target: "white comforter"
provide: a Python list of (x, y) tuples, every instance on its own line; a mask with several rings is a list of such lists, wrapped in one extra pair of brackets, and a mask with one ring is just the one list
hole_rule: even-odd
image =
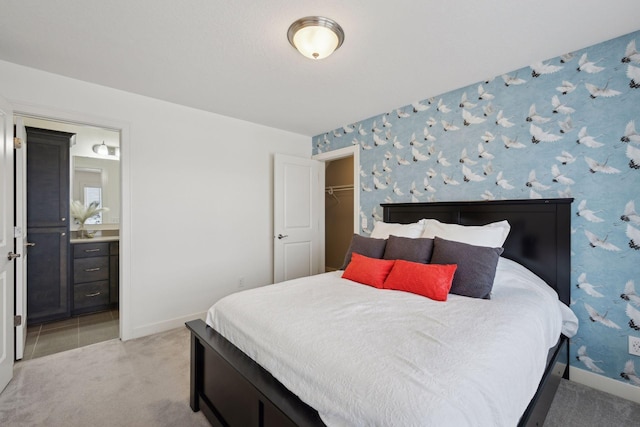
[(340, 278), (341, 271), (304, 278), (233, 294), (220, 300), (208, 312), (206, 322), (269, 371), (289, 389), (318, 411), (327, 426), (515, 426), (535, 392), (544, 370), (548, 349), (555, 344), (561, 331), (562, 317), (556, 293), (529, 271), (509, 260), (500, 259), (491, 301), (450, 295), (447, 302), (438, 302), (406, 292), (377, 289)]

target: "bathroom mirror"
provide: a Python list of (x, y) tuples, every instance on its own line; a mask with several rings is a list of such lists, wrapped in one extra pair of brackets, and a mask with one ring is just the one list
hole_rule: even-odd
[(100, 228), (106, 229), (113, 225), (118, 229), (120, 209), (120, 167), (119, 160), (104, 159), (92, 157), (72, 156), (72, 163), (71, 196), (72, 200), (78, 200), (85, 205), (93, 201), (100, 202), (99, 206), (108, 208), (108, 211), (101, 212), (98, 216), (88, 220), (85, 224), (90, 225), (100, 225)]

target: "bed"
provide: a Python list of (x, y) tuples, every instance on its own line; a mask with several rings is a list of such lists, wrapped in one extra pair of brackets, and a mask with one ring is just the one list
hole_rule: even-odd
[[(212, 425), (249, 426), (322, 426), (328, 418), (331, 424), (341, 424), (327, 415), (328, 407), (322, 407), (322, 415), (314, 408), (306, 404), (296, 395), (307, 396), (287, 375), (287, 369), (280, 373), (270, 364), (270, 371), (275, 372), (278, 379), (253, 359), (260, 360), (261, 352), (254, 349), (247, 350), (248, 355), (232, 343), (219, 332), (200, 319), (186, 323), (191, 332), (190, 405), (193, 411), (202, 410)], [(504, 244), (503, 258), (514, 261), (537, 275), (556, 291), (560, 301), (568, 305), (570, 298), (570, 205), (573, 199), (547, 199), (543, 200), (520, 200), (481, 202), (455, 202), (388, 204), (382, 205), (384, 223), (409, 224), (427, 218), (465, 226), (482, 225), (506, 219), (512, 227)], [(537, 390), (518, 418), (517, 424), (523, 426), (542, 425), (561, 377), (568, 378), (569, 340), (560, 333), (550, 346), (540, 373), (536, 374)], [(319, 329), (304, 341), (306, 348), (324, 349), (326, 338)], [(362, 286), (354, 285), (347, 291), (357, 293), (356, 298), (368, 298), (375, 293)], [(506, 369), (495, 377), (511, 378), (512, 374)], [(328, 279), (335, 281), (345, 280), (328, 273)], [(453, 303), (466, 298), (451, 297)], [(233, 336), (233, 332), (225, 331), (225, 336)], [(290, 286), (285, 284), (276, 286), (280, 289)], [(278, 365), (277, 357), (269, 362)], [(357, 395), (358, 389), (348, 391)], [(267, 293), (258, 298), (269, 298)], [(435, 376), (432, 382), (439, 382)], [(323, 279), (315, 276), (312, 280)], [(299, 392), (294, 394), (290, 388)], [(289, 389), (282, 382), (289, 384)]]

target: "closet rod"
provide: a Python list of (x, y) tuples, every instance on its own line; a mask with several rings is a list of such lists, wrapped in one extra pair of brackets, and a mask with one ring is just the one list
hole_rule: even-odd
[(352, 190), (354, 189), (353, 185), (337, 185), (335, 186), (329, 186), (325, 188), (325, 191), (329, 193), (330, 194), (337, 191), (345, 191)]

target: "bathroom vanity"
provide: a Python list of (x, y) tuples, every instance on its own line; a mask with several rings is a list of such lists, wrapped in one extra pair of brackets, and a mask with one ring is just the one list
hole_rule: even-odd
[(72, 270), (71, 299), (72, 304), (71, 315), (77, 315), (113, 308), (117, 308), (119, 299), (118, 291), (119, 287), (119, 243), (117, 234), (113, 236), (105, 230), (101, 234), (90, 238), (71, 238), (72, 259), (71, 266)]

